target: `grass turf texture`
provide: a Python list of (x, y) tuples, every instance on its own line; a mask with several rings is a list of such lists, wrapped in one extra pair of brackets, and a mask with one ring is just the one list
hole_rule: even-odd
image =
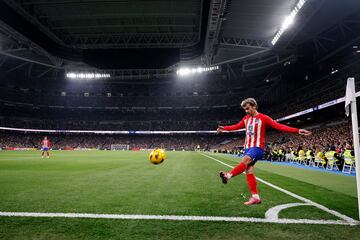
[[(225, 186), (221, 184), (217, 174), (219, 170), (228, 168), (195, 152), (167, 152), (168, 158), (163, 164), (157, 166), (149, 163), (146, 152), (66, 151), (53, 151), (50, 159), (41, 159), (39, 151), (15, 152), (1, 151), (0, 156), (0, 211), (29, 212), (58, 212), (130, 214), (179, 215), (263, 217), (268, 209), (277, 205), (300, 201), (260, 183), (259, 183), (263, 204), (249, 207), (241, 204), (250, 196), (244, 176), (237, 177)], [(71, 219), (30, 218), (14, 217), (0, 217), (0, 239), (16, 238), (21, 239), (74, 239), (78, 238), (109, 239), (125, 238), (144, 239), (202, 238), (215, 239), (225, 236), (230, 239), (234, 238), (251, 239), (283, 239), (288, 238), (298, 239), (328, 238), (344, 239), (354, 238), (360, 230), (359, 226), (338, 226), (288, 225), (257, 223), (196, 222), (190, 221), (185, 222), (141, 220)], [(357, 219), (357, 206), (355, 178), (281, 166), (277, 166), (259, 162), (256, 166), (256, 174), (263, 179), (330, 208)], [(287, 209), (280, 213), (280, 217), (318, 219), (337, 219), (332, 216), (315, 208), (307, 206)], [(211, 155), (233, 166), (240, 159), (224, 155)], [(338, 181), (345, 183), (349, 192), (345, 193)]]

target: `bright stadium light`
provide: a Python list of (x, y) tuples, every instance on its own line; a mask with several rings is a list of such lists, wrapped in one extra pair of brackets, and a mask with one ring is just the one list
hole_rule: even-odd
[(221, 68), (218, 66), (213, 66), (211, 67), (202, 67), (190, 68), (186, 67), (180, 68), (176, 71), (176, 74), (180, 76), (186, 76), (196, 74), (200, 74), (204, 72), (208, 72), (218, 70)]
[(286, 29), (294, 22), (294, 15), (290, 15), (288, 16), (287, 16), (283, 24), (283, 28)]
[(285, 19), (281, 26), (281, 27), (274, 37), (271, 42), (273, 47), (282, 35), (286, 29), (288, 29), (290, 25), (292, 25), (296, 16), (305, 3), (307, 1), (305, 0), (299, 0), (297, 4), (296, 4), (294, 8), (291, 12)]
[(336, 69), (332, 68), (331, 74), (334, 74), (338, 72), (338, 69)]
[(111, 76), (111, 75), (107, 73), (103, 73), (85, 72), (67, 72), (66, 75), (67, 78), (72, 79), (93, 79), (110, 78)]

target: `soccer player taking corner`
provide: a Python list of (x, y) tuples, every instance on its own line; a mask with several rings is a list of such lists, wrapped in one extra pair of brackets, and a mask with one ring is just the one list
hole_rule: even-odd
[(246, 173), (246, 178), (250, 191), (252, 195), (248, 201), (244, 203), (245, 205), (260, 204), (261, 200), (258, 193), (256, 178), (254, 174), (254, 166), (257, 160), (262, 159), (264, 152), (265, 142), (266, 128), (269, 127), (286, 132), (295, 133), (306, 136), (311, 135), (311, 132), (307, 130), (290, 127), (277, 122), (268, 116), (257, 111), (258, 106), (256, 100), (253, 98), (248, 98), (242, 101), (241, 106), (246, 111), (246, 116), (237, 124), (229, 126), (218, 126), (217, 131), (219, 133), (226, 131), (233, 131), (245, 128), (245, 134), (244, 151), (241, 163), (236, 166), (229, 172), (221, 171), (219, 174), (222, 181), (225, 184), (232, 178), (244, 172)]

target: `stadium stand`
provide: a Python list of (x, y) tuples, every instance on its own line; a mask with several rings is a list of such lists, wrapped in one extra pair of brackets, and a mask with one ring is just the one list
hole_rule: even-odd
[(50, 135), (38, 134), (10, 133), (1, 133), (0, 134), (0, 149), (25, 148), (40, 148), (40, 143), (44, 136), (48, 136), (52, 143), (52, 149), (91, 149), (110, 150), (112, 144), (128, 144), (130, 149), (151, 149), (159, 147), (170, 150), (196, 150), (198, 145), (200, 146), (201, 150), (209, 150), (212, 146), (229, 138), (229, 136), (215, 136), (209, 137), (209, 135), (180, 135), (175, 136), (169, 135), (155, 135), (148, 136), (136, 135), (124, 136), (84, 134), (54, 134)]

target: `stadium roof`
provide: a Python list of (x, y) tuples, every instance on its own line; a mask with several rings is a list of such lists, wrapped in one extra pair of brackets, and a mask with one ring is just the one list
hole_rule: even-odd
[(199, 37), (201, 18), (201, 0), (196, 0), (148, 1), (118, 1), (114, 0), (98, 1), (91, 0), (81, 1), (60, 0), (56, 1), (34, 0), (27, 0), (25, 1), (14, 1), (18, 4), (12, 4), (17, 11), (22, 13), (30, 21), (36, 25), (55, 41), (62, 45), (69, 47), (85, 49), (92, 48), (107, 48), (152, 47), (184, 47), (193, 45), (199, 41)]
[(292, 0), (290, 1), (277, 0), (273, 1), (259, 0), (246, 0), (244, 1), (231, 1), (225, 19), (222, 24), (218, 41), (219, 41), (219, 49), (215, 58), (215, 62), (225, 61), (230, 59), (244, 57), (259, 51), (265, 50), (271, 48), (270, 42), (281, 24), (284, 18), (291, 10), (297, 1)]
[[(0, 13), (1, 55), (19, 60), (14, 62), (14, 68), (19, 69), (32, 65), (32, 72), (39, 64), (44, 68), (49, 67), (53, 69), (77, 68), (124, 69), (167, 69), (153, 74), (168, 74), (170, 69), (179, 62), (193, 64), (241, 64), (266, 60), (264, 65), (271, 65), (281, 62), (296, 53), (298, 47), (306, 41), (314, 42), (312, 51), (321, 50), (326, 43), (321, 43), (325, 39), (317, 37), (327, 29), (342, 23), (345, 27), (332, 35), (352, 30), (357, 20), (360, 7), (357, 0), (336, 1), (316, 0), (307, 0), (293, 27), (285, 33), (274, 48), (270, 42), (280, 27), (285, 18), (297, 4), (298, 0), (177, 0), (137, 1), (55, 0), (51, 1), (39, 0), (1, 0), (0, 5)], [(336, 42), (336, 47), (342, 46), (343, 42)], [(38, 71), (45, 74), (46, 69)], [(345, 19), (353, 22), (344, 22)], [(350, 15), (353, 19), (347, 19)]]

